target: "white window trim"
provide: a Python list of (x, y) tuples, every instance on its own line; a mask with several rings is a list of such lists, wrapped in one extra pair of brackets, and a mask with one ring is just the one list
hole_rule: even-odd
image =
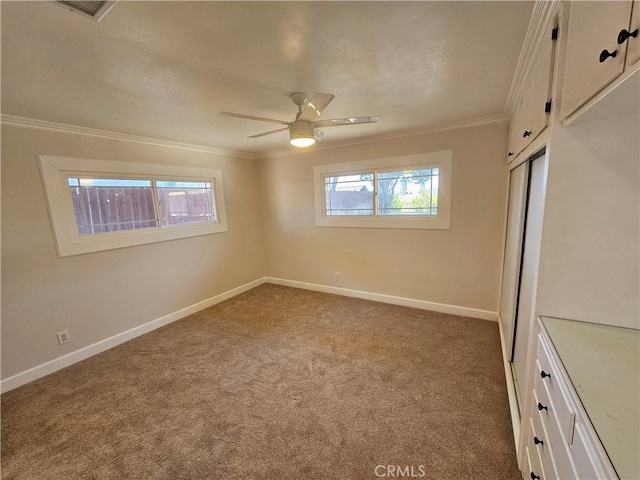
[[(450, 229), (450, 221), (453, 150), (442, 151), (373, 159), (361, 161), (336, 164), (314, 166), (315, 224), (319, 227), (390, 228), (423, 229)], [(323, 178), (327, 176), (370, 170), (392, 170), (397, 167), (404, 168), (430, 168), (434, 167), (439, 168), (438, 203), (438, 213), (434, 216), (418, 216), (414, 215), (400, 216), (383, 215), (375, 216), (361, 216), (325, 215), (324, 186)]]
[[(191, 237), (224, 232), (228, 231), (225, 208), (222, 175), (222, 170), (100, 160), (38, 155), (38, 161), (58, 256), (63, 257)], [(67, 178), (74, 175), (131, 176), (159, 179), (159, 177), (189, 181), (205, 181), (212, 182), (214, 189), (217, 222), (158, 228), (149, 228), (79, 236), (78, 232)]]

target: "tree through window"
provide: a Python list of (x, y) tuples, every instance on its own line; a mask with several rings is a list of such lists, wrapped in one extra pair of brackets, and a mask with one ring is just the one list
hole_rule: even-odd
[(449, 229), (451, 217), (451, 194), (453, 150), (444, 150), (394, 157), (380, 158), (335, 164), (319, 165), (314, 167), (315, 224), (321, 227), (391, 228), (426, 229)]
[(326, 215), (419, 215), (434, 216), (438, 214), (438, 198), (439, 168), (406, 168), (401, 170), (385, 171), (358, 172), (341, 175), (330, 175), (324, 177), (324, 187), (325, 211)]

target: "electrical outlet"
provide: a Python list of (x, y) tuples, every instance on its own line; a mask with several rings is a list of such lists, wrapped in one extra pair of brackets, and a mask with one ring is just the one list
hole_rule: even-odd
[(69, 332), (66, 330), (59, 332), (57, 334), (58, 343), (61, 345), (69, 342), (70, 340)]
[(334, 277), (335, 281), (340, 281), (340, 272), (335, 272)]

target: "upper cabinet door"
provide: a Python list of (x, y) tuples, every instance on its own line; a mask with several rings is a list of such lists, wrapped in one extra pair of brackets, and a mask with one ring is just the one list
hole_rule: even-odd
[[(632, 10), (631, 22), (628, 31), (631, 35), (627, 37), (628, 46), (627, 57), (627, 65), (634, 65), (640, 58), (640, 0), (634, 0)], [(636, 36), (633, 36), (634, 32)]]
[(507, 163), (508, 163), (515, 159), (522, 149), (523, 142), (522, 139), (522, 118), (523, 114), (522, 105), (522, 93), (516, 101), (512, 115), (509, 122), (508, 133), (508, 142)]
[(630, 1), (571, 1), (570, 6), (562, 101), (561, 116), (565, 118), (624, 71), (627, 42), (619, 45), (617, 41), (620, 31), (629, 28), (632, 4)]
[(554, 44), (552, 33), (553, 23), (547, 29), (544, 35), (544, 39), (537, 54), (533, 65), (525, 84), (522, 95), (523, 118), (519, 135), (523, 138), (525, 147), (533, 141), (548, 124), (549, 115), (546, 102), (550, 102)]
[(548, 124), (550, 105), (547, 109), (547, 102), (550, 101), (554, 55), (555, 35), (552, 35), (555, 19), (548, 26), (545, 32), (540, 46), (530, 70), (523, 84), (521, 93), (515, 103), (509, 124), (507, 162), (511, 162), (522, 151), (541, 133)]

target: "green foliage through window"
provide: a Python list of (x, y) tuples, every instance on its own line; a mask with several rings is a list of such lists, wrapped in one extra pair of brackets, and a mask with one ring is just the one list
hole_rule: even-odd
[(437, 207), (439, 172), (439, 168), (425, 168), (407, 169), (388, 171), (358, 172), (337, 176), (325, 176), (324, 182), (325, 214), (330, 215), (385, 216), (389, 215), (400, 216), (436, 216), (438, 212)]

